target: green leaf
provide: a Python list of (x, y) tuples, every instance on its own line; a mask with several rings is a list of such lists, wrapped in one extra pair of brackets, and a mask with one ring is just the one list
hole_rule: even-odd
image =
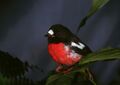
[(103, 7), (109, 0), (93, 0), (93, 2), (92, 6), (89, 11), (87, 16), (89, 17), (93, 15), (96, 11)]
[(0, 85), (9, 85), (9, 81), (10, 83), (9, 79), (8, 79), (4, 77), (0, 74)]
[(47, 81), (45, 85), (89, 85), (87, 84), (91, 85), (94, 84), (92, 85), (97, 85), (92, 83), (94, 82), (90, 79), (89, 80), (89, 76), (87, 72), (85, 70), (87, 69), (84, 69), (80, 70), (80, 68), (78, 69), (73, 69), (78, 71), (74, 72), (72, 70), (71, 72), (67, 74), (61, 73), (54, 74), (48, 77)]
[(48, 77), (47, 81), (45, 85), (70, 85), (71, 83), (72, 78), (73, 79), (75, 73), (66, 74), (62, 73), (58, 73), (54, 74)]
[(77, 30), (77, 33), (79, 31), (81, 27), (83, 27), (86, 23), (87, 20), (93, 15), (101, 8), (107, 3), (110, 1), (108, 0), (92, 0), (92, 5), (88, 13), (81, 21)]
[(61, 75), (62, 74), (53, 74), (55, 75), (51, 75), (47, 80), (46, 85), (48, 85), (52, 82), (56, 81)]
[(115, 59), (120, 59), (120, 48), (108, 48), (101, 50), (102, 51), (92, 53), (86, 56), (82, 59), (81, 60), (79, 63), (79, 65), (83, 65), (87, 64), (98, 61), (110, 60)]
[[(91, 78), (91, 74), (89, 75), (88, 71), (87, 74), (88, 72), (87, 76), (86, 73), (84, 73), (88, 67), (84, 67), (91, 63), (98, 61), (111, 60), (116, 59), (120, 59), (120, 48), (107, 48), (103, 49), (97, 52), (92, 53), (88, 55), (81, 59), (81, 62), (80, 60), (79, 65), (74, 66), (74, 69), (68, 74), (59, 73), (55, 73), (51, 75), (50, 74), (45, 85), (71, 85), (71, 83), (75, 83), (76, 81), (77, 85), (78, 85), (82, 83), (83, 81), (83, 83), (87, 81), (84, 80), (85, 77), (85, 80), (88, 76), (88, 80), (89, 80), (91, 81), (87, 83), (91, 83), (90, 82), (95, 85), (96, 85), (96, 84), (92, 77)], [(75, 77), (76, 72), (77, 73), (80, 73), (80, 79), (78, 78)], [(84, 79), (82, 80), (81, 80), (82, 77)], [(88, 85), (86, 84), (81, 84), (84, 85)], [(75, 82), (73, 81), (74, 79), (75, 81)]]

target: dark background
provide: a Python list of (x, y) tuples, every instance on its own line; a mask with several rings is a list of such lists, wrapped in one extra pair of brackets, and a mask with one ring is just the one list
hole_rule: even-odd
[[(42, 70), (43, 68), (44, 72), (45, 73), (41, 73), (39, 70), (35, 70), (28, 73), (30, 74), (26, 74), (27, 76), (33, 78), (31, 79), (39, 80), (43, 78), (47, 73), (55, 67), (55, 64), (50, 57), (47, 50), (47, 40), (44, 36), (50, 26), (54, 24), (62, 24), (66, 26), (72, 31), (75, 33), (80, 21), (87, 13), (91, 5), (91, 0), (38, 0), (0, 0), (0, 50), (5, 51), (10, 53), (11, 55), (16, 56), (23, 61), (27, 61), (32, 64), (39, 65)], [(120, 18), (119, 20), (120, 12), (120, 0), (110, 0), (110, 2), (104, 7), (100, 10), (92, 17), (88, 20), (86, 25), (81, 29), (78, 35), (82, 41), (88, 45), (93, 51), (96, 51), (102, 48), (110, 46), (115, 47), (120, 47)], [(96, 62), (98, 63), (92, 65), (92, 69), (100, 83), (102, 84), (100, 85), (109, 85), (110, 81), (115, 78), (116, 74), (117, 76), (117, 71), (119, 67), (120, 62), (117, 60), (116, 61), (104, 62)]]

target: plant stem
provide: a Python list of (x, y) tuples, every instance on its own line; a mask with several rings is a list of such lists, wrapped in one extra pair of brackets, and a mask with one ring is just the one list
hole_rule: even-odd
[(86, 70), (87, 75), (88, 73), (88, 78), (91, 82), (92, 83), (94, 84), (92, 85), (97, 85), (95, 81), (91, 72), (90, 71), (88, 67)]

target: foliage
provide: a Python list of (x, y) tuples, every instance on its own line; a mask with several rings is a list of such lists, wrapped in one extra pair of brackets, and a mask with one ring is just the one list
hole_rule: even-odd
[(0, 74), (0, 85), (8, 85), (9, 84), (9, 80), (6, 78), (1, 75), (3, 74)]
[(36, 68), (36, 66), (31, 65), (26, 62), (22, 62), (21, 60), (17, 58), (12, 56), (6, 52), (0, 51), (0, 85), (38, 85), (38, 82), (35, 82), (29, 79), (25, 78), (25, 75), (24, 74), (28, 72), (29, 72), (30, 69)]
[[(62, 73), (51, 72), (48, 76), (48, 77), (45, 78), (44, 83), (43, 81), (35, 82), (31, 80), (21, 76), (22, 77), (16, 77), (17, 76), (17, 72), (15, 77), (15, 75), (13, 77), (12, 73), (13, 74), (10, 70), (10, 74), (8, 71), (4, 71), (9, 73), (4, 73), (4, 75), (3, 74), (0, 69), (1, 74), (0, 75), (0, 85), (10, 85), (8, 84), (15, 85), (61, 85), (59, 84), (66, 85), (73, 85), (74, 82), (74, 85), (79, 85), (77, 84), (86, 85), (96, 85), (95, 81), (94, 80), (93, 76), (89, 70), (88, 67), (89, 64), (97, 61), (111, 60), (112, 58), (112, 60), (116, 59), (120, 59), (120, 48), (105, 48), (107, 49), (103, 49), (99, 51), (95, 52), (85, 56), (79, 63), (75, 65), (73, 70), (70, 72), (66, 74)], [(13, 60), (11, 61), (15, 62), (16, 58), (15, 60), (11, 55), (11, 58), (10, 56), (8, 53), (2, 52), (2, 56), (1, 55), (0, 53), (0, 57), (2, 57), (3, 57), (4, 54), (4, 57), (5, 57), (9, 55), (9, 58), (7, 59), (12, 58), (11, 59), (13, 58)], [(21, 61), (21, 62), (22, 65), (15, 64), (18, 65), (21, 69), (21, 67), (24, 63)], [(13, 67), (11, 66), (12, 68), (9, 67), (8, 70), (10, 69), (14, 71)], [(0, 59), (3, 59), (3, 61), (6, 61), (2, 58)], [(20, 61), (20, 60), (17, 60), (16, 62)], [(9, 76), (7, 75), (5, 75), (5, 74), (9, 74)], [(0, 67), (1, 70), (3, 68), (1, 67)], [(4, 62), (1, 64), (5, 64)], [(15, 69), (17, 67), (16, 65)], [(9, 64), (11, 63), (10, 61)], [(7, 70), (7, 65), (6, 68)]]
[[(63, 84), (67, 85), (71, 85), (72, 80), (74, 80), (74, 76), (77, 74), (78, 75), (79, 73), (80, 77), (79, 79), (79, 77), (75, 77), (76, 80), (79, 80), (76, 85), (79, 83), (80, 85), (81, 83), (81, 79), (82, 77), (85, 82), (86, 80), (90, 82), (94, 85), (96, 85), (92, 76), (92, 75), (89, 70), (88, 67), (89, 64), (97, 61), (112, 60), (116, 59), (120, 59), (120, 48), (107, 48), (105, 49), (100, 50), (102, 51), (92, 53), (86, 56), (75, 66), (74, 70), (73, 70), (68, 74), (57, 73), (53, 74), (49, 77), (48, 77), (46, 85), (54, 85), (52, 84), (58, 85)], [(57, 84), (54, 83), (57, 82)], [(87, 85), (86, 83), (85, 85)], [(65, 84), (66, 83), (68, 84)]]
[(0, 71), (4, 76), (9, 77), (15, 77), (19, 76), (19, 78), (22, 74), (23, 76), (25, 72), (28, 71), (29, 66), (27, 62), (25, 62), (25, 63), (18, 59), (19, 58), (14, 57), (7, 53), (2, 51), (0, 51)]
[[(66, 74), (62, 73), (57, 73), (53, 71), (50, 72), (48, 76), (44, 79), (40, 81), (34, 81), (27, 78), (26, 78), (24, 74), (27, 72), (29, 72), (29, 69), (33, 68), (34, 66), (31, 65), (26, 62), (23, 62), (19, 59), (15, 57), (14, 57), (7, 53), (2, 51), (0, 51), (0, 85), (96, 85), (96, 83), (93, 76), (91, 71), (88, 69), (89, 65), (90, 64), (99, 61), (112, 60), (116, 59), (120, 59), (120, 48), (107, 48), (90, 54), (85, 56), (86, 57), (82, 58), (80, 62), (73, 67), (74, 69), (70, 71), (70, 72)], [(110, 0), (92, 0), (92, 5), (87, 15), (83, 18), (78, 27), (77, 32), (79, 31), (81, 27), (85, 25), (87, 20), (101, 8)]]
[(86, 16), (82, 19), (77, 29), (77, 32), (79, 32), (80, 28), (84, 26), (85, 25), (87, 20), (92, 16), (101, 8), (110, 1), (108, 0), (92, 0), (92, 5), (89, 11)]
[(99, 61), (106, 60), (119, 59), (120, 59), (120, 48), (107, 48), (105, 49), (100, 50), (102, 51), (95, 52), (88, 55), (84, 58), (80, 60), (82, 61), (79, 62), (79, 65), (90, 64), (88, 63)]

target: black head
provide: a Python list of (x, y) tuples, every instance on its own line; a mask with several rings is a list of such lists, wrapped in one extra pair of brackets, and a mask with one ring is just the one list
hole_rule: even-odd
[(48, 38), (48, 42), (50, 43), (54, 43), (52, 42), (56, 43), (63, 42), (67, 42), (71, 36), (72, 34), (70, 30), (66, 27), (62, 25), (58, 24), (54, 24), (56, 25), (52, 25), (49, 29), (47, 34), (46, 35)]

